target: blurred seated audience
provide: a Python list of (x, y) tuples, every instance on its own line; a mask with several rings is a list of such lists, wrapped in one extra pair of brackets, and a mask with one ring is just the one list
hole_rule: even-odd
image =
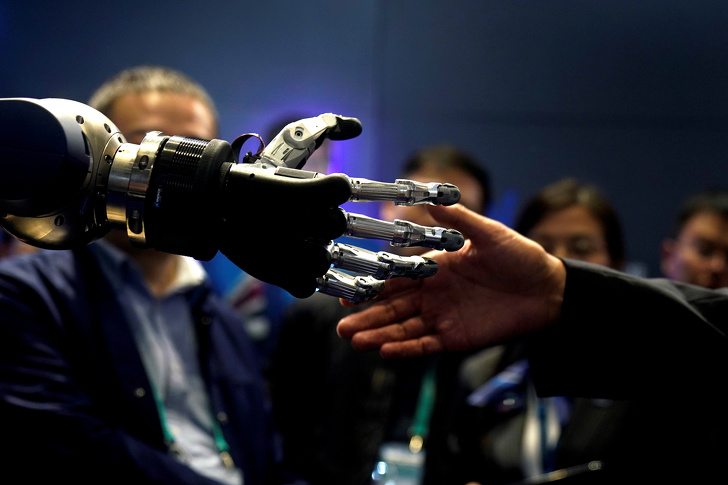
[[(416, 476), (421, 474), (427, 446), (431, 412), (436, 397), (449, 395), (461, 358), (459, 354), (399, 361), (385, 360), (376, 352), (357, 352), (336, 334), (336, 325), (343, 316), (366, 306), (355, 309), (342, 307), (338, 300), (326, 295), (318, 294), (291, 305), (284, 319), (269, 375), (275, 421), (282, 435), (286, 467), (316, 485), (370, 485), (376, 467), (375, 482), (399, 483), (391, 474), (381, 473), (385, 461), (403, 459), (411, 465), (409, 471)], [(490, 200), (489, 176), (479, 162), (457, 148), (443, 145), (425, 148), (415, 153), (402, 168), (399, 177), (424, 182), (448, 182), (458, 186), (462, 192), (461, 203), (482, 214)], [(385, 220), (402, 219), (429, 226), (435, 225), (429, 213), (420, 206), (404, 207), (387, 202), (381, 205), (380, 217)], [(400, 248), (388, 246), (381, 249), (389, 252), (411, 255), (426, 252), (424, 248)]]

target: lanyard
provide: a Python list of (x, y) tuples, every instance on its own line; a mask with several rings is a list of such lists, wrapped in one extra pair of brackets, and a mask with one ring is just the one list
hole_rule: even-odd
[(409, 444), (410, 451), (417, 453), (421, 451), (428, 433), (430, 420), (435, 401), (436, 385), (436, 373), (437, 361), (435, 357), (429, 363), (423, 376), (422, 381), (412, 425), (410, 432), (411, 436)]
[[(155, 385), (150, 383), (153, 393), (154, 399), (157, 409), (164, 437), (165, 443), (172, 452), (180, 456), (183, 452), (177, 444), (174, 436), (169, 427), (165, 407), (162, 399)], [(218, 421), (213, 415), (211, 421), (214, 441), (219, 453), (220, 458), (226, 468), (230, 469), (234, 468), (234, 463), (229, 452), (229, 446), (224, 437)]]

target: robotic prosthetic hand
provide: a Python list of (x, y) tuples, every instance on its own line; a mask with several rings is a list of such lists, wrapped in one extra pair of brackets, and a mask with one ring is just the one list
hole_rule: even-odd
[[(324, 268), (323, 258), (316, 258), (308, 261), (300, 257), (292, 264), (288, 258), (251, 258), (240, 241), (246, 238), (225, 234), (222, 252), (237, 265), (253, 276), (269, 272), (272, 266), (281, 265), (273, 271), (284, 280), (272, 279), (267, 281), (285, 288), (295, 296), (308, 296), (315, 290), (355, 302), (367, 301), (381, 292), (386, 279), (403, 276), (418, 278), (431, 276), (438, 270), (435, 260), (418, 256), (405, 257), (385, 252), (374, 252), (330, 240), (342, 235), (358, 238), (388, 240), (393, 246), (421, 246), (435, 249), (456, 250), (463, 246), (464, 238), (458, 231), (421, 226), (407, 221), (384, 222), (362, 215), (348, 213), (338, 208), (329, 213), (307, 214), (300, 218), (290, 217), (284, 223), (284, 236), (270, 239), (269, 255), (289, 254), (295, 248), (307, 247), (309, 251), (321, 253), (332, 267), (314, 281), (307, 275)], [(346, 202), (391, 201), (398, 205), (437, 204), (452, 205), (460, 200), (460, 191), (452, 184), (431, 183), (425, 184), (409, 180), (398, 180), (394, 183), (382, 183), (340, 174), (327, 175), (301, 170), (307, 159), (325, 139), (342, 140), (358, 136), (362, 129), (359, 120), (328, 113), (290, 123), (264, 148), (262, 144), (258, 153), (245, 155), (242, 163), (231, 167), (230, 183), (258, 178), (257, 187), (262, 187), (260, 177), (273, 177), (273, 182), (258, 197), (265, 202), (254, 217), (267, 218), (278, 211), (290, 213), (292, 204), (303, 204), (311, 208)], [(273, 186), (281, 186), (280, 177), (303, 182), (307, 196), (295, 196), (293, 184), (278, 196), (272, 197), (273, 204), (283, 204), (278, 210), (270, 207)], [(237, 159), (242, 144), (253, 135), (242, 135), (231, 144)], [(240, 231), (245, 224), (228, 224), (230, 231)], [(324, 228), (335, 228), (328, 239), (320, 237), (326, 233)], [(315, 184), (322, 184), (316, 193), (307, 193)], [(250, 212), (243, 215), (249, 223)], [(250, 251), (260, 251), (255, 246)], [(290, 283), (296, 279), (295, 288)]]
[(219, 140), (202, 140), (150, 132), (139, 145), (129, 144), (110, 120), (86, 105), (67, 100), (14, 98), (0, 100), (0, 225), (22, 241), (46, 249), (75, 248), (99, 238), (114, 228), (125, 229), (133, 245), (208, 260), (220, 250), (250, 275), (279, 286), (300, 298), (317, 291), (361, 302), (380, 293), (383, 279), (396, 276), (424, 277), (435, 273), (436, 265), (431, 259), (370, 252), (332, 241), (342, 235), (390, 240), (394, 245), (417, 245), (454, 251), (463, 245), (462, 234), (440, 228), (426, 228), (403, 221), (385, 222), (343, 212), (338, 206), (347, 201), (388, 200), (405, 205), (422, 203), (449, 204), (459, 201), (459, 190), (451, 185), (398, 180), (394, 185), (349, 178), (344, 174), (324, 175), (299, 169), (324, 139), (348, 139), (361, 132), (359, 120), (327, 114), (290, 124), (258, 155), (247, 154), (242, 163), (237, 163), (240, 145)]

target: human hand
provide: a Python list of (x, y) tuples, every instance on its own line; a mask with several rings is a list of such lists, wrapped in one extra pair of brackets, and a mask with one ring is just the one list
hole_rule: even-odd
[(499, 342), (547, 327), (558, 319), (563, 298), (566, 274), (562, 261), (545, 253), (542, 247), (503, 225), (473, 212), (460, 205), (450, 207), (427, 207), (437, 222), (460, 231), (468, 239), (461, 250), (454, 252), (426, 253), (439, 264), (438, 273), (430, 278), (415, 280), (398, 279), (387, 282), (387, 287), (374, 305), (341, 320), (336, 328), (340, 336), (351, 340), (355, 350), (366, 350), (378, 348), (383, 357), (409, 357), (434, 354), (444, 351), (467, 350)]

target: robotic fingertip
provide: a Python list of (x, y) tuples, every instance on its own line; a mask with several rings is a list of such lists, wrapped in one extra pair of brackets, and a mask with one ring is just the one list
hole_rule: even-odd
[(438, 190), (438, 201), (440, 205), (448, 206), (453, 205), (459, 202), (461, 195), (460, 190), (455, 185), (449, 184), (441, 184)]
[(465, 239), (463, 235), (458, 231), (452, 229), (448, 229), (442, 236), (441, 240), (442, 248), (448, 251), (456, 251), (460, 249), (464, 246)]

